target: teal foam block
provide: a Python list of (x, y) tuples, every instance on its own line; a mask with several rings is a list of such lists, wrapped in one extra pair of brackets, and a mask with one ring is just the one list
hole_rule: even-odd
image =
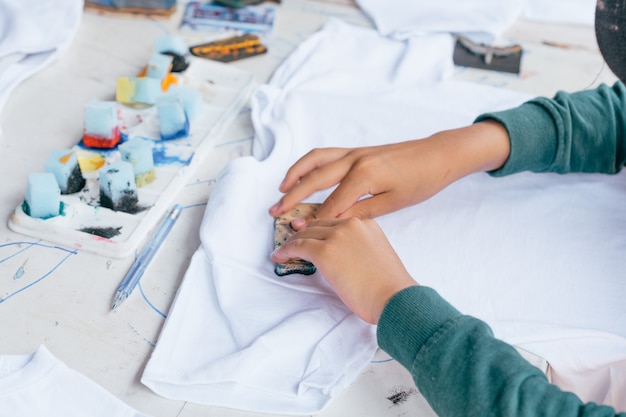
[(53, 173), (62, 194), (72, 194), (81, 191), (87, 182), (82, 174), (76, 153), (65, 149), (54, 149), (49, 153), (44, 166), (45, 171)]
[(27, 181), (27, 185), (24, 208), (26, 213), (32, 217), (44, 219), (51, 218), (59, 215), (61, 210), (60, 190), (55, 177), (53, 173), (47, 172), (43, 173), (29, 173)]
[(133, 167), (131, 163), (120, 160), (104, 167), (99, 170), (100, 192), (100, 205), (116, 211), (135, 212), (138, 201), (137, 189)]
[(172, 140), (187, 137), (189, 133), (189, 121), (184, 109), (182, 102), (176, 95), (165, 95), (158, 98), (156, 104), (160, 126), (160, 135), (162, 140)]
[(184, 110), (189, 120), (192, 121), (201, 115), (203, 107), (203, 100), (202, 93), (198, 90), (186, 87), (176, 86), (171, 86), (165, 95), (168, 96), (175, 96), (179, 98), (183, 105)]

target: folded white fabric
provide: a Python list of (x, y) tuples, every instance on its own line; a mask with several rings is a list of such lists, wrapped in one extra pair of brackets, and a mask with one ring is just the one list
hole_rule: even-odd
[[(415, 117), (409, 101), (420, 92), (415, 90), (401, 96), (409, 102), (398, 104), (387, 85), (408, 86), (429, 84), (451, 68), (448, 52), (453, 46), (448, 35), (400, 43), (383, 38), (376, 31), (348, 26), (332, 20), (324, 29), (303, 43), (275, 74), (271, 84), (260, 88), (253, 97), (253, 117), (256, 131), (255, 152), (260, 161), (252, 157), (239, 158), (228, 165), (221, 175), (210, 199), (200, 233), (202, 244), (191, 263), (152, 356), (142, 376), (142, 382), (157, 393), (166, 397), (255, 411), (286, 414), (312, 414), (320, 411), (360, 373), (376, 351), (375, 329), (359, 319), (346, 308), (320, 275), (277, 277), (269, 256), (273, 248), (273, 219), (266, 213), (271, 204), (279, 198), (278, 184), (287, 167), (304, 152), (316, 145), (373, 143), (396, 135), (361, 135), (359, 131), (385, 131), (381, 122), (392, 115), (390, 106), (381, 114), (377, 110), (387, 104), (403, 108), (402, 115)], [(368, 54), (361, 54), (364, 44), (368, 44)], [(328, 117), (337, 110), (338, 117)], [(380, 121), (370, 126), (371, 119)], [(318, 122), (322, 123), (307, 133)]]
[(375, 0), (356, 0), (361, 9), (370, 17), (381, 34), (399, 39), (430, 33), (438, 33), (445, 32), (462, 34), (476, 41), (489, 43), (500, 36), (519, 17), (536, 21), (558, 23), (594, 25), (596, 0), (515, 0), (509, 1), (487, 0), (474, 1), (458, 0), (442, 0), (435, 2), (396, 0), (379, 1)]
[(32, 417), (36, 416), (59, 417), (149, 417), (128, 406), (96, 383), (61, 362), (42, 345), (33, 353), (22, 355), (0, 355), (0, 416), (15, 417)]
[(526, 4), (522, 13), (522, 17), (526, 19), (543, 22), (572, 24), (576, 24), (590, 26), (594, 26), (596, 0), (526, 0)]
[[(256, 411), (286, 414), (309, 414), (318, 412), (359, 374), (376, 349), (373, 328), (357, 319), (340, 302), (320, 275), (276, 277), (269, 256), (273, 243), (272, 220), (266, 211), (280, 196), (276, 188), (289, 165), (314, 146), (363, 146), (426, 136), (438, 130), (468, 124), (479, 112), (511, 107), (529, 98), (525, 95), (466, 83), (440, 80), (451, 69), (450, 54), (454, 42), (449, 35), (435, 35), (399, 42), (382, 36), (373, 30), (353, 27), (331, 20), (322, 30), (303, 43), (276, 72), (270, 83), (258, 89), (253, 98), (253, 119), (256, 130), (254, 156), (235, 160), (223, 171), (212, 194), (200, 231), (202, 244), (191, 263), (152, 356), (141, 378), (144, 384), (165, 397)], [(516, 314), (530, 307), (518, 297), (486, 302), (500, 296), (495, 290), (519, 279), (517, 271), (506, 277), (485, 271), (485, 258), (494, 259), (515, 270), (518, 255), (523, 261), (530, 253), (504, 253), (500, 235), (485, 241), (480, 237), (512, 228), (511, 245), (532, 237), (520, 224), (509, 225), (507, 194), (516, 193), (514, 185), (505, 179), (495, 180), (483, 175), (456, 185), (427, 203), (380, 219), (381, 224), (416, 278), (439, 289), (463, 310), (491, 319), (484, 305), (511, 305), (507, 313)], [(496, 181), (504, 197), (498, 196), (491, 187)], [(321, 201), (327, 193), (318, 193), (309, 201)], [(535, 294), (534, 281), (525, 290)], [(485, 290), (484, 294), (471, 290), (472, 285)], [(457, 254), (458, 259), (448, 259), (449, 253)], [(368, 45), (368, 54), (362, 53), (364, 43)], [(503, 214), (492, 212), (497, 206)], [(536, 177), (540, 183), (548, 177)]]
[(376, 0), (356, 0), (361, 9), (370, 17), (381, 34), (399, 39), (430, 33), (461, 33), (478, 41), (489, 42), (503, 33), (515, 20), (521, 14), (525, 0), (512, 0), (508, 1), (490, 0), (473, 1), (461, 0), (442, 0), (434, 2), (397, 0), (380, 1)]
[[(622, 412), (626, 411), (626, 367), (625, 363), (626, 338), (619, 336), (613, 332), (595, 331), (588, 328), (581, 328), (562, 326), (555, 326), (538, 322), (523, 321), (497, 320), (492, 324), (497, 336), (505, 339), (531, 352), (550, 358), (553, 382), (566, 391), (574, 391), (584, 401), (591, 401), (611, 405)], [(567, 348), (563, 349), (564, 344)]]
[(47, 65), (55, 59), (66, 49), (73, 37), (80, 23), (83, 9), (83, 0), (0, 0), (0, 111), (9, 94), (19, 83)]

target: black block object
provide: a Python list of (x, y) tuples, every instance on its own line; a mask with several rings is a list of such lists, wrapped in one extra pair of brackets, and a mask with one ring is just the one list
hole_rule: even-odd
[(514, 45), (502, 47), (497, 47), (475, 43), (466, 38), (459, 36), (457, 38), (453, 54), (453, 61), (455, 65), (518, 74), (519, 75), (523, 50), (520, 45)]

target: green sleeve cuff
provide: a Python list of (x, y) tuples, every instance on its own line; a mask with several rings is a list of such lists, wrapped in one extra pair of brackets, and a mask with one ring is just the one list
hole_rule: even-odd
[(528, 102), (514, 109), (480, 115), (474, 123), (486, 120), (495, 120), (504, 126), (509, 135), (511, 147), (509, 157), (503, 166), (488, 173), (493, 176), (504, 176), (523, 171), (544, 172), (548, 170), (553, 163), (557, 150), (557, 141), (545, 139), (558, 136), (557, 127), (549, 112), (537, 102)]
[(581, 172), (613, 174), (619, 172), (626, 161), (626, 88), (623, 83), (617, 81), (612, 88), (604, 84), (595, 89), (582, 91), (574, 93), (558, 92), (553, 99), (538, 97), (514, 109), (480, 115), (475, 121), (494, 120), (502, 124), (508, 132), (511, 146), (509, 158), (501, 168), (488, 173), (493, 176), (503, 176), (523, 171), (560, 173)]
[(432, 288), (421, 286), (412, 286), (399, 292), (390, 299), (383, 311), (378, 323), (377, 336), (379, 346), (409, 370), (411, 369), (416, 356), (420, 349), (437, 330), (446, 322), (462, 314), (446, 301)]

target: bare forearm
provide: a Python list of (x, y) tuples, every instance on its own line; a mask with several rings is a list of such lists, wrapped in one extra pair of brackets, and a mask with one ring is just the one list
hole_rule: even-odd
[(439, 154), (450, 159), (446, 164), (449, 168), (450, 176), (449, 183), (476, 172), (490, 171), (500, 168), (506, 161), (510, 152), (510, 145), (508, 133), (503, 125), (493, 120), (487, 120), (462, 128), (439, 132), (424, 140), (433, 142), (433, 147), (437, 148)]

